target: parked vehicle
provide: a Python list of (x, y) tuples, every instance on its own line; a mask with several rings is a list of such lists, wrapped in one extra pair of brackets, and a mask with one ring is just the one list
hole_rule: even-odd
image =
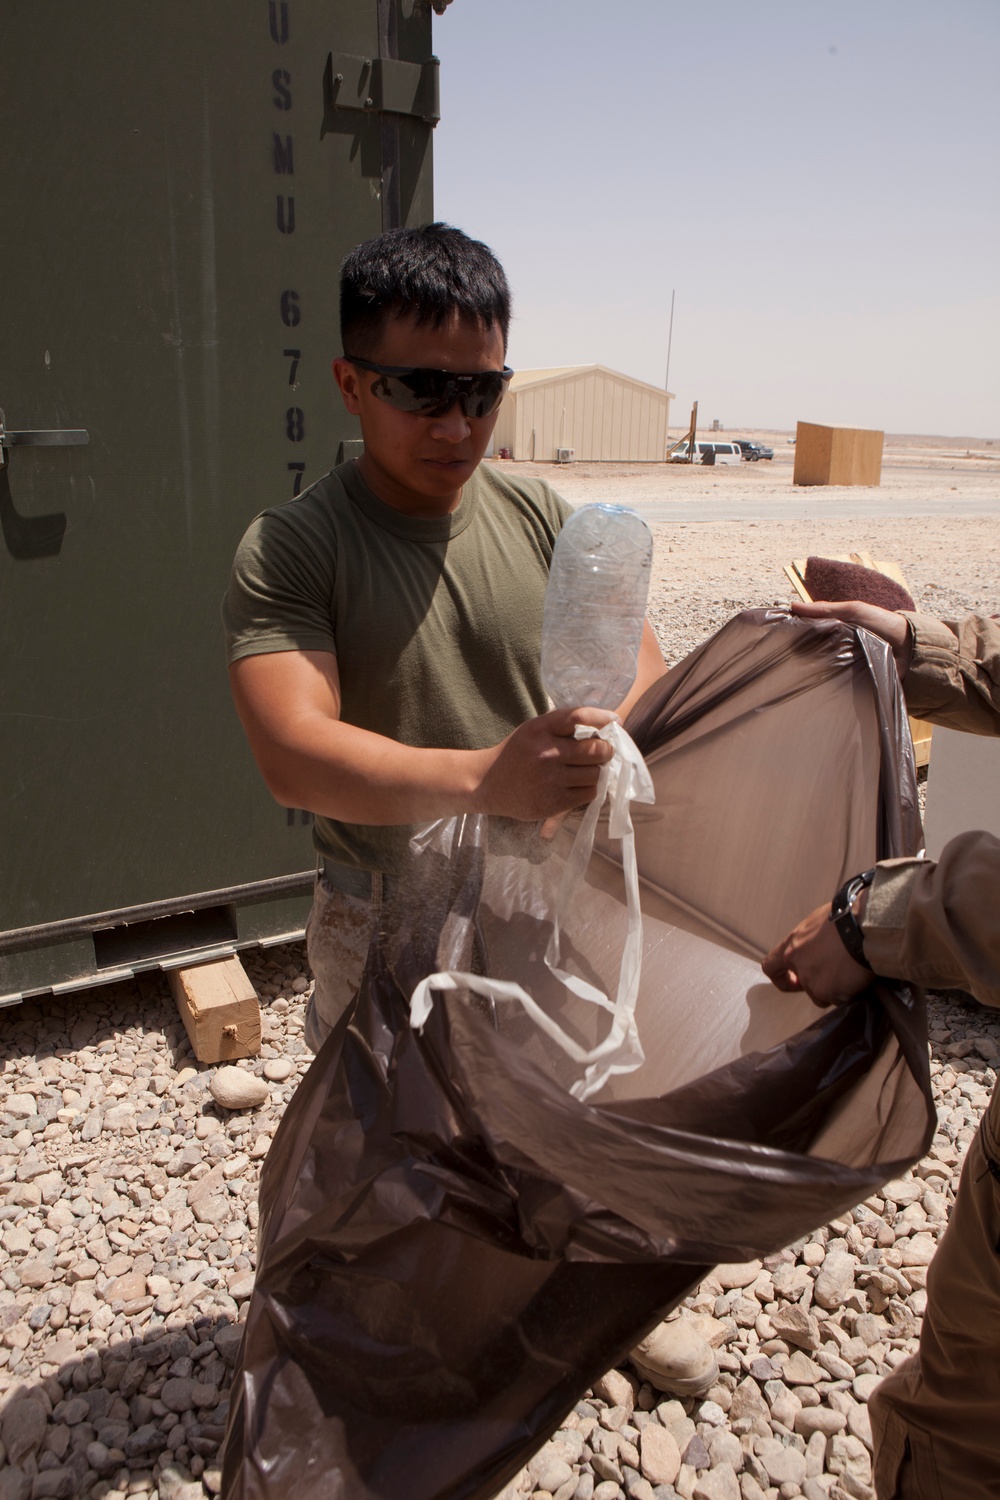
[(746, 461), (758, 461), (762, 459), (773, 459), (774, 453), (773, 448), (761, 443), (751, 440), (735, 440)]
[[(696, 440), (694, 463), (710, 462), (718, 465), (733, 466), (738, 465), (743, 459), (737, 443), (706, 440)], [(669, 454), (669, 462), (687, 462), (688, 444), (686, 439)]]

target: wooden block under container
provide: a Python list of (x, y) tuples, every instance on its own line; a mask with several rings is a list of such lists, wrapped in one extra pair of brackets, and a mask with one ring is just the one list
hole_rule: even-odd
[(202, 1063), (216, 1063), (259, 1055), (261, 1045), (261, 1022), (258, 996), (239, 958), (232, 957), (169, 971), (170, 987), (196, 1056)]

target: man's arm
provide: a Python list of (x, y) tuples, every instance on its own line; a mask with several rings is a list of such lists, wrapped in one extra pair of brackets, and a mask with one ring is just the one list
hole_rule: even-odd
[[(850, 956), (830, 916), (830, 904), (824, 904), (813, 911), (780, 943), (773, 948), (761, 964), (764, 972), (778, 990), (787, 993), (804, 991), (818, 1005), (823, 1007), (845, 1003), (859, 994), (872, 982), (873, 973)], [(857, 919), (863, 915), (866, 890), (862, 892), (852, 908)]]
[(823, 603), (792, 602), (792, 612), (800, 617), (838, 620), (864, 628), (884, 639), (891, 645), (910, 713), (932, 722), (973, 733), (1000, 735), (1000, 621), (972, 613), (953, 623), (920, 613), (890, 611), (858, 601)]
[(969, 613), (957, 621), (944, 621), (929, 615), (905, 614), (913, 639), (913, 649), (903, 688), (910, 712), (934, 723), (976, 734), (1000, 735), (1000, 622), (987, 616)]
[(865, 954), (876, 972), (936, 988), (963, 988), (985, 1004), (1000, 1006), (1000, 840), (981, 830), (959, 834), (946, 844), (938, 860), (898, 859), (882, 861), (877, 867), (862, 923)]
[(323, 651), (290, 651), (248, 656), (231, 665), (230, 678), (235, 704), (262, 776), (276, 801), (345, 822), (382, 825), (411, 823), (464, 812), (481, 812), (534, 821), (583, 805), (593, 798), (600, 766), (612, 756), (612, 748), (602, 739), (574, 739), (576, 725), (604, 726), (616, 716), (599, 709), (557, 710), (526, 722), (498, 744), (485, 750), (426, 749), (407, 746), (340, 720), (341, 696), (336, 655)]
[[(961, 834), (947, 844), (939, 860), (899, 859), (877, 864), (871, 890), (861, 893), (853, 909), (862, 929), (865, 956), (876, 974), (933, 987), (966, 989), (984, 1004), (1000, 1005), (1000, 840), (979, 831)], [(844, 1003), (865, 989), (874, 975), (850, 956), (829, 916), (830, 908), (825, 904), (811, 913), (765, 957), (762, 969), (780, 991), (805, 991), (819, 1005)]]
[[(878, 974), (931, 986), (965, 988), (985, 1004), (1000, 1005), (1000, 841), (983, 832), (968, 832), (950, 841), (938, 861), (899, 858), (877, 864), (871, 890), (860, 895), (855, 911), (863, 931), (865, 956)], [(891, 645), (909, 706), (930, 718), (981, 733), (1000, 733), (1000, 624), (986, 617), (969, 615), (955, 625), (917, 614), (902, 614), (854, 601), (829, 604), (792, 603), (793, 612), (803, 617), (837, 619), (871, 630)], [(848, 955), (824, 905), (811, 913), (763, 960), (764, 972), (781, 991), (803, 990), (819, 1004), (843, 1003), (866, 988), (872, 974)]]
[(656, 637), (647, 618), (644, 622), (635, 682), (623, 701), (618, 707), (617, 713), (623, 722), (629, 711), (650, 686), (666, 672), (666, 665)]

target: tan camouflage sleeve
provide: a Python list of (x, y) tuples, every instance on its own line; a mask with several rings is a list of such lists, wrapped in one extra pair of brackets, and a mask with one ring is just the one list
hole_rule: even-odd
[(955, 729), (987, 735), (1000, 735), (1000, 621), (982, 615), (970, 614), (956, 622), (942, 621), (926, 614), (904, 612), (913, 636), (913, 657), (902, 687), (910, 714)]
[(882, 861), (877, 867), (862, 921), (865, 954), (877, 974), (938, 988), (962, 988), (985, 1004), (1000, 1006), (1000, 839), (976, 830), (959, 835), (946, 845), (939, 860), (901, 859)]

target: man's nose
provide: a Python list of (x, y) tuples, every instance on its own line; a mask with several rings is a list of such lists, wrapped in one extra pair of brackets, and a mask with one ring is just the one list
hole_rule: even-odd
[(452, 443), (461, 443), (471, 433), (471, 424), (465, 412), (461, 400), (457, 398), (444, 414), (432, 420), (431, 427), (431, 436)]

